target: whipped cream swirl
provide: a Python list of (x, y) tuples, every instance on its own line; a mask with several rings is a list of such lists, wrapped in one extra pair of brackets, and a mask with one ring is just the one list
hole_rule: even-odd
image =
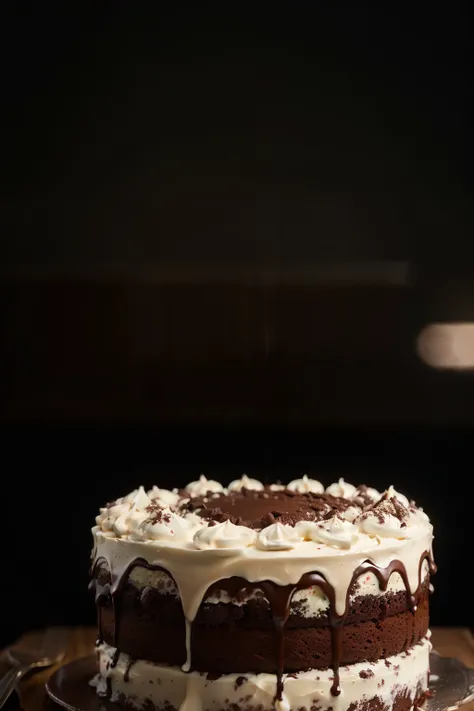
[(289, 483), (287, 487), (289, 490), (304, 494), (305, 493), (313, 493), (320, 494), (324, 493), (324, 487), (322, 483), (318, 481), (313, 479), (309, 479), (305, 473), (302, 478), (293, 480)]
[(407, 497), (394, 489), (395, 488), (391, 485), (388, 489), (384, 494), (385, 497), (389, 499), (392, 498), (396, 498), (401, 504), (407, 508), (409, 507), (409, 502)]
[(340, 517), (352, 523), (359, 517), (362, 512), (360, 507), (353, 505), (344, 510), (339, 513)]
[(168, 505), (150, 497), (142, 486), (130, 495), (117, 500), (112, 506), (101, 510), (100, 514), (96, 519), (97, 526), (106, 534), (134, 541), (184, 541), (189, 536), (188, 532), (194, 523), (192, 515), (182, 517), (173, 512)]
[(348, 549), (357, 541), (359, 532), (356, 526), (348, 521), (340, 518), (337, 514), (330, 519), (322, 522), (307, 522), (303, 521), (296, 524), (297, 531), (307, 540), (325, 544), (339, 548)]
[(402, 540), (411, 537), (414, 532), (414, 528), (419, 522), (415, 513), (411, 513), (408, 507), (408, 500), (402, 495), (395, 491), (393, 487), (390, 487), (378, 502), (362, 514), (357, 521), (360, 531), (370, 536), (377, 536), (383, 538), (393, 538)]
[(340, 478), (338, 482), (332, 484), (326, 488), (326, 493), (332, 496), (337, 497), (341, 497), (346, 499), (350, 499), (356, 491), (356, 487), (348, 482), (345, 482), (343, 478)]
[(229, 492), (234, 491), (240, 491), (243, 489), (254, 490), (259, 491), (264, 489), (264, 486), (259, 480), (250, 478), (245, 474), (241, 478), (233, 481), (229, 484), (228, 489)]
[(225, 491), (223, 486), (218, 482), (214, 480), (209, 480), (202, 474), (199, 479), (199, 480), (191, 482), (186, 486), (185, 490), (189, 493), (191, 497), (198, 496), (204, 496), (210, 492), (213, 493), (221, 493)]
[(154, 501), (156, 500), (169, 506), (174, 507), (179, 503), (180, 497), (176, 489), (172, 490), (162, 489), (154, 485), (147, 493), (149, 498)]
[(296, 544), (301, 542), (302, 537), (295, 527), (277, 522), (265, 528), (260, 531), (257, 537), (256, 546), (262, 550), (290, 550), (294, 548)]
[(359, 485), (356, 490), (352, 496), (351, 499), (355, 504), (363, 507), (374, 503), (378, 502), (382, 496), (380, 492), (374, 488), (363, 485)]
[(138, 526), (147, 516), (145, 509), (152, 503), (143, 487), (143, 485), (126, 496), (118, 499), (111, 506), (100, 509), (100, 514), (96, 518), (96, 524), (105, 532), (114, 532), (117, 536), (127, 535), (138, 530)]
[(172, 513), (169, 509), (164, 514), (161, 521), (154, 522), (153, 518), (147, 519), (140, 525), (140, 532), (145, 540), (149, 539), (153, 541), (183, 541), (187, 540), (189, 536), (189, 532), (192, 527), (192, 521)]
[(197, 531), (193, 538), (194, 545), (200, 550), (213, 549), (241, 549), (254, 544), (257, 535), (255, 531), (244, 526), (235, 525), (229, 521), (224, 522), (216, 525), (203, 528)]
[(365, 518), (360, 519), (359, 530), (364, 533), (370, 536), (378, 536), (382, 538), (391, 538), (402, 539), (407, 538), (409, 530), (406, 526), (402, 528), (402, 522), (394, 516), (389, 514), (384, 516), (383, 520), (379, 519), (376, 514), (368, 513)]

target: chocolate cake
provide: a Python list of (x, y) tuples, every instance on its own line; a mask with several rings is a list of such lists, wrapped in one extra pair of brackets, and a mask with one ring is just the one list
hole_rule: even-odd
[(419, 707), (427, 697), (429, 672), (429, 604), (430, 576), (434, 571), (432, 552), (433, 529), (424, 511), (391, 487), (382, 494), (366, 485), (355, 487), (341, 479), (325, 489), (321, 483), (306, 477), (284, 484), (265, 485), (245, 476), (226, 487), (202, 477), (182, 490), (140, 489), (103, 507), (93, 528), (92, 583), (98, 613), (98, 676), (91, 682), (100, 694), (127, 708), (166, 711), (405, 711)]

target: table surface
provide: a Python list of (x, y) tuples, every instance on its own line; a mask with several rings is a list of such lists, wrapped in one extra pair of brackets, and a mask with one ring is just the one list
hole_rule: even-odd
[[(459, 658), (466, 666), (474, 667), (474, 634), (466, 628), (432, 628), (432, 640), (435, 649), (443, 656)], [(45, 695), (44, 684), (48, 677), (57, 667), (52, 668), (35, 674), (21, 683), (19, 692), (22, 711), (44, 711), (45, 705)], [(77, 627), (69, 629), (68, 644), (64, 661), (70, 661), (88, 655), (93, 651), (96, 634), (95, 628), (83, 627)], [(463, 711), (474, 711), (474, 702), (463, 706)]]

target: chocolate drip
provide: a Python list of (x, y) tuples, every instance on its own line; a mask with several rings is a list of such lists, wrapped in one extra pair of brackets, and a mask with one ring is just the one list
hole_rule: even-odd
[[(407, 598), (407, 602), (409, 609), (413, 612), (416, 606), (416, 595), (412, 595), (410, 589), (407, 572), (404, 564), (398, 560), (393, 560), (387, 567), (382, 568), (369, 561), (363, 562), (355, 571), (349, 589), (354, 582), (361, 576), (368, 573), (373, 573), (378, 580), (380, 589), (385, 592), (387, 588), (389, 580), (392, 574), (396, 572), (401, 576), (405, 587)], [(419, 583), (417, 593), (420, 587), (420, 582), (421, 564), (419, 567)], [(346, 600), (346, 610), (347, 610), (349, 590)]]
[(342, 627), (344, 616), (338, 617), (335, 612), (335, 590), (322, 574), (315, 572), (303, 575), (296, 585), (280, 586), (270, 581), (263, 581), (255, 583), (250, 583), (243, 578), (235, 577), (219, 581), (212, 585), (206, 592), (206, 596), (210, 594), (215, 590), (223, 590), (233, 598), (250, 594), (256, 590), (261, 590), (269, 603), (275, 632), (275, 642), (277, 665), (277, 699), (281, 700), (283, 691), (284, 656), (284, 644), (285, 640), (284, 629), (289, 614), (292, 598), (295, 592), (315, 585), (319, 586), (328, 598), (330, 603), (329, 621), (331, 626), (332, 654), (334, 677), (331, 693), (335, 696), (340, 695), (339, 667), (342, 656)]
[(342, 658), (342, 628), (344, 620), (346, 616), (348, 605), (347, 606), (348, 594), (346, 601), (346, 608), (345, 613), (341, 616), (337, 615), (336, 610), (336, 595), (334, 587), (319, 573), (309, 573), (302, 576), (298, 584), (298, 589), (302, 589), (314, 586), (320, 587), (330, 602), (328, 616), (331, 632), (332, 661), (331, 666), (334, 674), (331, 689), (331, 696), (339, 696), (341, 692), (340, 683), (339, 669)]
[[(420, 558), (418, 570), (418, 584), (415, 594), (411, 593), (407, 572), (402, 560), (393, 560), (385, 569), (367, 560), (357, 567), (346, 592), (345, 607), (344, 611), (340, 616), (336, 611), (336, 590), (320, 572), (305, 573), (295, 585), (280, 586), (269, 580), (253, 583), (236, 576), (218, 581), (210, 586), (206, 592), (205, 597), (217, 590), (226, 591), (231, 598), (241, 598), (258, 590), (262, 591), (269, 603), (275, 634), (275, 650), (277, 677), (277, 689), (276, 698), (281, 700), (283, 691), (283, 680), (285, 653), (285, 626), (289, 615), (292, 598), (296, 591), (318, 585), (329, 600), (328, 620), (331, 632), (331, 644), (332, 652), (331, 667), (334, 673), (331, 694), (336, 697), (341, 693), (339, 669), (343, 658), (343, 629), (349, 607), (349, 599), (351, 591), (358, 578), (365, 574), (372, 573), (376, 576), (381, 590), (386, 592), (391, 575), (398, 573), (401, 577), (406, 591), (408, 608), (414, 613), (421, 593), (423, 563), (428, 560), (430, 575), (435, 574), (436, 568), (430, 551), (425, 551)], [(140, 558), (136, 558), (119, 574), (111, 573), (111, 583), (100, 585), (94, 579), (89, 587), (95, 591), (96, 603), (99, 609), (99, 638), (102, 637), (100, 608), (111, 598), (114, 612), (113, 643), (119, 655), (120, 605), (121, 593), (133, 568), (139, 566), (152, 571), (161, 571), (172, 577), (170, 573), (161, 566), (153, 565)], [(101, 557), (94, 565), (93, 574), (107, 562)], [(123, 680), (128, 681), (130, 668), (134, 661), (130, 660)]]
[(98, 696), (99, 696), (105, 699), (110, 699), (112, 695), (112, 685), (110, 677), (106, 677), (106, 688), (104, 692), (101, 692), (97, 691)]
[(283, 586), (277, 586), (269, 581), (254, 585), (254, 589), (258, 588), (262, 590), (270, 605), (272, 616), (275, 635), (275, 641), (277, 665), (277, 687), (276, 698), (281, 700), (283, 691), (283, 683), (282, 678), (284, 670), (285, 650), (285, 637), (284, 633), (286, 622), (288, 617), (292, 598), (298, 587), (293, 585)]
[(217, 582), (210, 586), (206, 593), (206, 598), (215, 590), (225, 590), (233, 599), (246, 595), (250, 595), (256, 590), (262, 591), (270, 606), (275, 636), (275, 648), (277, 664), (277, 691), (276, 698), (281, 699), (283, 691), (282, 677), (284, 672), (284, 661), (285, 657), (284, 646), (285, 639), (284, 630), (289, 613), (293, 595), (299, 587), (301, 581), (296, 585), (279, 586), (269, 580), (256, 583), (251, 583), (243, 578), (234, 576)]
[(98, 634), (97, 645), (101, 644), (103, 641), (102, 616), (102, 607), (105, 607), (110, 599), (110, 591), (111, 587), (108, 581), (103, 584), (102, 585), (97, 575), (102, 567), (108, 570), (108, 565), (106, 559), (101, 557), (96, 560), (90, 574), (94, 577), (89, 584), (89, 590), (94, 594), (98, 615)]
[(130, 658), (127, 663), (126, 668), (124, 675), (124, 682), (127, 683), (129, 682), (130, 674), (131, 667), (132, 667), (136, 660), (131, 658)]
[(115, 668), (115, 667), (117, 664), (120, 656), (120, 652), (119, 648), (116, 648), (111, 663), (111, 668)]

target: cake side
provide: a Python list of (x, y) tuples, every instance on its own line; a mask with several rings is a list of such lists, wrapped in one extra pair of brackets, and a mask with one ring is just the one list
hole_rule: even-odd
[[(276, 659), (273, 651), (275, 628), (270, 605), (263, 590), (257, 588), (258, 596), (247, 596), (242, 602), (225, 594), (226, 602), (219, 602), (215, 593), (205, 597), (192, 625), (192, 669), (223, 673), (235, 671), (276, 672)], [(416, 599), (416, 611), (411, 609), (403, 584), (397, 573), (391, 577), (393, 592), (363, 593), (370, 583), (363, 584), (354, 596), (350, 594), (348, 608), (342, 629), (342, 653), (340, 663), (352, 663), (364, 658), (370, 661), (398, 653), (426, 635), (429, 617), (429, 578), (425, 561), (423, 581)], [(136, 567), (131, 572), (128, 583), (122, 588), (120, 606), (120, 647), (125, 653), (152, 661), (169, 664), (184, 664), (186, 660), (185, 621), (178, 593), (169, 592), (153, 586), (154, 576), (165, 576), (160, 572)], [(285, 627), (285, 655), (283, 671), (288, 672), (327, 667), (331, 664), (331, 631), (328, 610), (329, 602), (318, 586), (310, 586), (294, 593)], [(109, 597), (101, 611), (103, 640), (112, 646), (116, 635), (114, 607)], [(108, 572), (101, 571), (102, 582), (110, 580)], [(319, 614), (307, 615), (319, 608)], [(143, 578), (150, 584), (143, 585)]]
[(341, 480), (324, 491), (322, 484), (304, 478), (288, 484), (267, 487), (246, 477), (227, 488), (202, 478), (182, 491), (169, 492), (155, 488), (146, 494), (142, 489), (101, 509), (94, 532), (93, 581), (99, 612), (99, 640), (115, 650), (112, 669), (121, 655), (213, 675), (239, 673), (268, 674), (276, 679), (276, 701), (283, 699), (284, 675), (329, 668), (332, 674), (331, 697), (338, 698), (343, 692), (340, 674), (341, 667), (401, 655), (426, 639), (429, 619), (429, 577), (434, 568), (431, 550), (433, 529), (425, 513), (392, 488), (382, 495), (366, 486), (354, 487)]

